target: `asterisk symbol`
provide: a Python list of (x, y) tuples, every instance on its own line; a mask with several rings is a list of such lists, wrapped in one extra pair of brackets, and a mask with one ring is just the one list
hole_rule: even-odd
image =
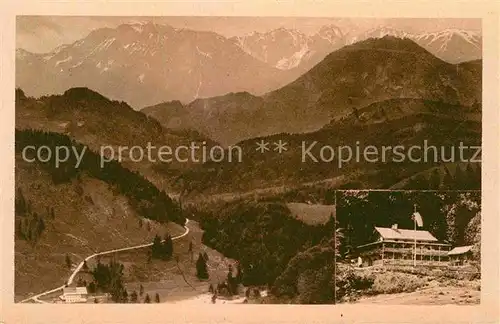
[(276, 143), (275, 141), (274, 145), (276, 146), (274, 150), (281, 154), (283, 151), (287, 151), (286, 144), (287, 146), (287, 142), (282, 142), (284, 141), (280, 140)]
[(256, 150), (261, 152), (262, 153), (266, 152), (264, 151), (269, 151), (269, 149), (268, 147), (269, 143), (264, 141), (264, 140), (259, 141), (261, 142), (256, 142), (257, 146)]

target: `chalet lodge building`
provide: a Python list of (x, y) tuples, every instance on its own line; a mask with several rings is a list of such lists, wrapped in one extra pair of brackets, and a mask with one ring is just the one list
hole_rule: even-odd
[(448, 253), (451, 249), (451, 245), (446, 243), (440, 243), (429, 231), (408, 229), (400, 229), (394, 224), (391, 228), (375, 227), (376, 240), (374, 242), (362, 245), (356, 248), (358, 259), (358, 266), (385, 265), (414, 265), (415, 242), (416, 240), (416, 262), (417, 266), (421, 265), (434, 266), (445, 266), (449, 264), (449, 257)]

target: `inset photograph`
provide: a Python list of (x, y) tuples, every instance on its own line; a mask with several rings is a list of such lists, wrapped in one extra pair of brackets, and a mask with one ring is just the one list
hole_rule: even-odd
[(336, 248), (336, 294), (339, 303), (399, 304), (411, 305), (480, 304), (481, 258), (481, 191), (337, 191), (337, 232), (339, 244)]

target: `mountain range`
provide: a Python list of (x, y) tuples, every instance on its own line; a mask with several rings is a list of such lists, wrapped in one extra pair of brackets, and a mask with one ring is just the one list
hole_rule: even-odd
[(73, 43), (62, 45), (47, 54), (31, 53), (19, 47), (16, 51), (16, 85), (24, 90), (29, 96), (37, 96), (61, 93), (71, 87), (89, 87), (112, 99), (125, 101), (136, 109), (167, 101), (178, 100), (185, 104), (197, 99), (223, 95), (232, 92), (248, 92), (254, 95), (261, 95), (292, 82), (322, 60), (330, 53), (346, 45), (373, 37), (382, 37), (388, 35), (409, 38), (438, 57), (450, 63), (456, 63), (481, 58), (481, 36), (473, 32), (449, 29), (434, 33), (414, 34), (383, 27), (354, 35), (333, 25), (324, 26), (315, 34), (307, 35), (297, 30), (281, 28), (264, 33), (257, 33), (228, 38), (213, 32), (188, 30), (148, 22), (123, 24), (115, 28), (102, 28), (92, 31), (88, 36)]
[(63, 45), (48, 54), (36, 54), (20, 49), (16, 51), (16, 85), (32, 96), (61, 93), (71, 87), (89, 87), (112, 99), (122, 100), (137, 108), (171, 99), (177, 99), (188, 102), (199, 97), (208, 97), (234, 91), (249, 91), (260, 94), (285, 84), (288, 72), (273, 68), (246, 53), (233, 42), (215, 33), (178, 29), (169, 26), (150, 23), (122, 24), (116, 28), (103, 28), (92, 31), (88, 36), (71, 44)]
[[(424, 139), (432, 140), (437, 145), (448, 145), (460, 140), (476, 145), (480, 144), (481, 124), (481, 60), (453, 64), (445, 62), (409, 38), (386, 36), (380, 38), (371, 38), (341, 47), (329, 54), (320, 62), (292, 82), (259, 96), (248, 92), (235, 92), (203, 99), (198, 98), (187, 104), (180, 101), (171, 101), (135, 111), (128, 103), (108, 99), (101, 94), (85, 88), (70, 89), (61, 95), (44, 96), (37, 99), (25, 96), (20, 90), (16, 99), (16, 129), (39, 129), (67, 134), (86, 145), (145, 145), (149, 140), (155, 144), (180, 145), (191, 141), (241, 145), (244, 150), (244, 164), (171, 165), (131, 163), (130, 167), (138, 171), (163, 190), (174, 186), (172, 180), (182, 176), (193, 189), (208, 190), (215, 193), (248, 190), (270, 186), (301, 183), (343, 177), (337, 185), (363, 184), (372, 188), (387, 188), (396, 184), (403, 187), (406, 180), (416, 174), (442, 165), (403, 164), (393, 165), (365, 165), (338, 170), (327, 164), (323, 165), (298, 163), (300, 143), (305, 140), (318, 140), (334, 147), (346, 143), (352, 146), (357, 140), (374, 145), (394, 144), (394, 136), (405, 143), (420, 143)], [(266, 158), (256, 153), (255, 142), (259, 140), (276, 141), (280, 139), (297, 146), (286, 154), (291, 158), (286, 162), (281, 158)]]

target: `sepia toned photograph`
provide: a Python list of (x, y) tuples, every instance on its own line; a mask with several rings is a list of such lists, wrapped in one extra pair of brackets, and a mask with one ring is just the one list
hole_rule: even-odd
[(396, 303), (408, 305), (480, 304), (480, 287), (482, 112), (482, 19), (442, 18), (257, 17), (198, 16), (26, 16), (16, 16), (15, 85), (15, 176), (14, 299), (17, 304), (168, 304), (194, 307), (227, 304), (297, 304)]
[(412, 305), (443, 305), (450, 304), (467, 305), (480, 303), (481, 255), (481, 191), (338, 191), (337, 196), (337, 230), (339, 234), (336, 263), (337, 267), (336, 275), (342, 302), (351, 303), (395, 304)]

